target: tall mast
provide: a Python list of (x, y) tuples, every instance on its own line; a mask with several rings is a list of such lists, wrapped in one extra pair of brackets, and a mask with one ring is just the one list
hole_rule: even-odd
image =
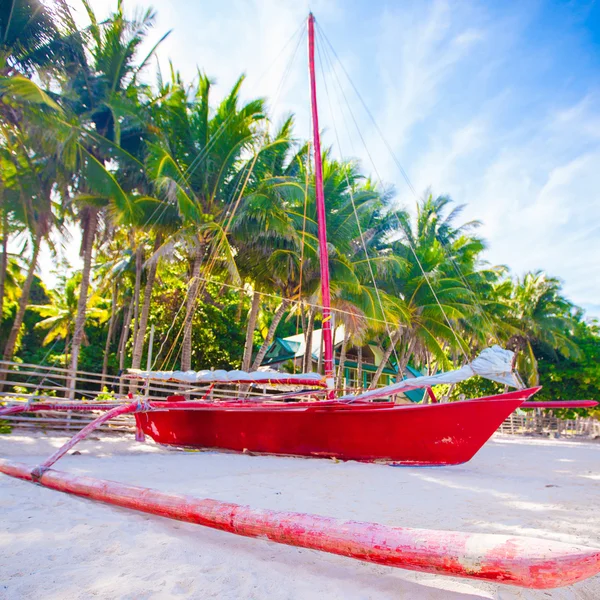
[(315, 180), (319, 251), (321, 279), (322, 307), (323, 320), (322, 325), (322, 334), (324, 353), (324, 368), (329, 398), (333, 398), (334, 390), (333, 339), (332, 341), (330, 298), (330, 286), (326, 222), (325, 203), (323, 185), (322, 162), (319, 127), (316, 89), (315, 66), (314, 53), (315, 49), (314, 30), (314, 15), (310, 13), (308, 19), (308, 43), (310, 84), (313, 130), (313, 137), (315, 164)]

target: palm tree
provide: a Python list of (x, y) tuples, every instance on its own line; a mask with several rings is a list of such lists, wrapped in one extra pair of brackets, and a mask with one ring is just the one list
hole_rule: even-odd
[(19, 298), (21, 294), (21, 288), (24, 282), (23, 267), (20, 257), (13, 255), (8, 257), (4, 283), (4, 301), (2, 304), (3, 318), (0, 324), (0, 352), (3, 350), (3, 346), (8, 337), (12, 323), (11, 322), (17, 309)]
[[(150, 312), (152, 293), (156, 279), (161, 249), (164, 237), (175, 233), (181, 225), (181, 221), (174, 207), (157, 199), (147, 198), (141, 202), (142, 211), (134, 227), (144, 236), (148, 246), (152, 245), (147, 253), (142, 246), (142, 252), (147, 258), (145, 262), (145, 271), (146, 279), (144, 289), (143, 302), (139, 316), (139, 321), (135, 318), (136, 324), (133, 340), (132, 368), (139, 368), (141, 364), (145, 338)], [(134, 293), (133, 301), (135, 307), (139, 306), (139, 295)], [(137, 281), (138, 268), (136, 259), (136, 290), (138, 290)]]
[(0, 75), (6, 76), (17, 75), (29, 76), (56, 69), (66, 58), (65, 49), (61, 43), (62, 35), (61, 26), (64, 16), (65, 4), (60, 0), (49, 6), (40, 0), (8, 0), (0, 5)]
[(18, 195), (22, 208), (16, 211), (23, 216), (22, 224), (28, 229), (31, 237), (31, 256), (14, 323), (4, 348), (3, 358), (11, 361), (27, 305), (42, 241), (50, 232), (54, 216), (52, 208), (51, 192), (59, 170), (56, 160), (56, 151), (45, 131), (54, 124), (60, 109), (50, 96), (28, 77), (57, 74), (67, 54), (60, 49), (63, 2), (58, 2), (53, 9), (38, 0), (10, 0), (0, 6), (0, 135), (2, 139), (2, 172), (0, 176), (0, 198), (2, 202), (2, 224), (3, 254), (0, 266), (0, 307), (3, 302), (7, 260), (10, 213), (16, 214), (8, 202), (10, 193)]
[[(88, 0), (82, 0), (90, 21), (90, 27), (77, 32), (71, 20), (70, 42), (80, 58), (63, 91), (64, 102), (76, 120), (72, 127), (80, 134), (78, 175), (74, 183), (76, 191), (75, 205), (82, 232), (81, 252), (83, 263), (81, 286), (73, 335), (71, 369), (75, 373), (84, 332), (85, 315), (95, 237), (103, 213), (122, 222), (132, 223), (140, 211), (135, 197), (141, 194), (130, 186), (123, 186), (107, 168), (108, 161), (114, 161), (121, 167), (119, 173), (127, 172), (132, 164), (139, 174), (144, 165), (129, 152), (129, 147), (124, 142), (123, 130), (133, 121), (139, 125), (140, 88), (137, 83), (137, 75), (146, 64), (156, 47), (141, 62), (136, 62), (137, 52), (154, 20), (154, 13), (150, 10), (131, 19), (125, 18), (122, 1), (118, 1), (117, 10), (101, 23), (97, 19)], [(139, 144), (139, 126), (138, 131), (127, 138), (129, 144)]]
[(507, 299), (510, 310), (506, 323), (508, 330), (513, 332), (506, 345), (517, 353), (517, 367), (521, 373), (525, 374), (530, 385), (538, 385), (539, 381), (535, 351), (537, 349), (556, 360), (559, 355), (569, 359), (579, 359), (580, 350), (571, 337), (575, 323), (574, 315), (575, 307), (561, 295), (561, 284), (559, 280), (548, 276), (541, 271), (526, 273), (522, 278), (518, 278), (512, 285), (504, 283), (504, 292), (510, 294)]
[[(397, 229), (397, 218), (393, 205), (394, 192), (390, 189), (378, 189), (372, 182), (361, 174), (356, 163), (338, 163), (334, 161), (325, 161), (325, 172), (331, 171), (325, 191), (329, 188), (328, 238), (340, 256), (337, 262), (331, 262), (332, 278), (334, 282), (332, 304), (337, 311), (336, 318), (344, 324), (345, 332), (339, 363), (339, 377), (343, 372), (347, 345), (351, 342), (361, 347), (367, 340), (383, 336), (394, 338), (394, 330), (407, 320), (406, 309), (402, 302), (388, 293), (389, 282), (394, 274), (399, 276), (404, 262), (389, 249), (389, 241)], [(383, 369), (390, 355), (380, 364)], [(389, 348), (390, 353), (395, 345), (391, 344)]]
[(402, 238), (391, 243), (391, 249), (404, 266), (398, 276), (393, 277), (389, 289), (401, 303), (407, 319), (403, 325), (396, 331), (384, 355), (384, 359), (373, 379), (371, 387), (375, 385), (393, 351), (399, 350), (396, 368), (400, 377), (414, 353), (423, 364), (429, 363), (432, 357), (442, 368), (449, 365), (448, 352), (467, 354), (469, 350), (459, 325), (477, 311), (473, 292), (465, 281), (475, 267), (474, 258), (484, 247), (472, 233), (479, 223), (470, 222), (460, 226), (455, 226), (454, 221), (461, 211), (461, 207), (456, 207), (446, 215), (446, 210), (452, 202), (448, 197), (434, 198), (430, 195), (418, 203), (415, 218), (405, 211), (400, 211), (396, 214)]
[[(14, 130), (23, 120), (23, 106), (40, 104), (57, 108), (56, 104), (31, 80), (26, 77), (55, 69), (61, 61), (57, 46), (60, 35), (57, 13), (61, 6), (56, 5), (55, 10), (38, 0), (9, 0), (0, 6), (0, 121), (3, 137), (13, 137), (18, 132)], [(6, 182), (13, 168), (11, 164), (11, 156), (6, 147), (1, 149), (3, 153), (0, 172), (0, 205), (2, 225), (2, 258), (0, 262), (0, 321), (2, 317), (2, 308), (4, 300), (4, 284), (8, 262), (8, 248), (10, 213), (9, 205), (10, 185)]]
[[(269, 160), (256, 162), (262, 181), (246, 199), (240, 208), (233, 225), (235, 243), (238, 250), (236, 258), (241, 271), (252, 281), (254, 288), (283, 298), (276, 308), (265, 338), (252, 365), (253, 370), (260, 365), (273, 338), (276, 328), (293, 301), (300, 306), (309, 304), (307, 320), (301, 308), (307, 346), (311, 347), (311, 333), (317, 313), (314, 307), (320, 300), (316, 213), (313, 175), (307, 168), (308, 145), (303, 146), (294, 154), (289, 133), (282, 133), (292, 125), (289, 120), (264, 152)], [(378, 289), (371, 275), (383, 277), (386, 271), (395, 268), (396, 258), (381, 251), (382, 240), (393, 227), (386, 208), (392, 197), (390, 193), (379, 191), (359, 173), (356, 164), (333, 161), (327, 152), (323, 158), (332, 296), (332, 304), (344, 317), (355, 315), (347, 321), (348, 330), (355, 339), (362, 338), (363, 320), (370, 318), (378, 322), (400, 317), (395, 305), (383, 290)], [(254, 301), (248, 322), (245, 365), (249, 365), (248, 354), (256, 317)], [(311, 370), (310, 353), (307, 354), (303, 369)], [(352, 333), (353, 324), (357, 331)]]
[[(129, 281), (133, 276), (135, 257), (129, 244), (127, 233), (117, 227), (106, 232), (106, 238), (103, 243), (99, 244), (95, 272), (95, 279), (99, 281), (99, 292), (103, 294), (110, 294), (110, 314), (104, 352), (102, 368), (102, 388), (108, 369), (108, 365), (111, 346), (121, 311), (125, 312), (129, 302), (127, 295), (130, 285)], [(129, 324), (123, 321), (121, 330), (122, 334)]]
[[(343, 373), (345, 353), (350, 342), (360, 346), (370, 338), (390, 332), (390, 323), (400, 324), (406, 320), (405, 308), (398, 300), (388, 293), (387, 285), (393, 274), (399, 275), (403, 262), (389, 250), (389, 240), (397, 227), (395, 215), (392, 205), (393, 190), (378, 189), (372, 182), (361, 174), (357, 163), (334, 161), (326, 153), (323, 160), (324, 186), (326, 204), (332, 304), (337, 321), (343, 323), (346, 332), (339, 361), (339, 375)], [(315, 264), (311, 272), (317, 285), (320, 277)]]
[(11, 160), (6, 156), (7, 148), (0, 148), (0, 200), (2, 247), (2, 255), (0, 259), (0, 323), (2, 322), (5, 297), (9, 288), (9, 255), (8, 246), (10, 236), (24, 232), (25, 226), (22, 211), (24, 205), (21, 201), (16, 178), (16, 171)]
[[(252, 360), (253, 340), (263, 294), (268, 294), (267, 298), (281, 291), (283, 282), (274, 270), (281, 262), (291, 269), (289, 280), (295, 281), (300, 255), (301, 234), (296, 227), (296, 219), (290, 211), (294, 204), (294, 198), (304, 193), (304, 186), (299, 183), (300, 166), (306, 154), (307, 146), (294, 153), (293, 118), (288, 116), (273, 136), (265, 135), (263, 144), (256, 156), (247, 193), (235, 216), (231, 227), (232, 239), (235, 246), (237, 267), (252, 288), (252, 300), (246, 330), (246, 340), (242, 368), (246, 370), (258, 368), (272, 342), (275, 332), (289, 305), (290, 297), (284, 294), (283, 299), (276, 307), (265, 338), (253, 362)], [(296, 293), (290, 289), (286, 293)]]
[(13, 325), (4, 349), (3, 358), (8, 361), (12, 359), (29, 300), (29, 294), (34, 278), (42, 242), (47, 239), (54, 226), (58, 223), (56, 205), (52, 197), (55, 182), (61, 177), (61, 165), (56, 159), (54, 142), (43, 138), (37, 126), (32, 126), (26, 131), (22, 129), (13, 129), (11, 133), (5, 128), (5, 141), (12, 165), (13, 176), (11, 185), (14, 191), (18, 191), (18, 197), (22, 204), (18, 209), (29, 236), (31, 255), (28, 264), (27, 274), (23, 285), (18, 308)]
[(225, 266), (236, 283), (241, 283), (228, 238), (230, 221), (227, 211), (234, 209), (240, 197), (245, 191), (255, 160), (245, 160), (245, 154), (257, 152), (258, 134), (257, 124), (265, 119), (262, 100), (253, 100), (244, 105), (240, 104), (239, 91), (244, 78), (239, 79), (225, 99), (211, 112), (211, 81), (203, 74), (191, 93), (185, 88), (178, 74), (174, 73), (170, 84), (164, 86), (159, 95), (165, 99), (155, 104), (153, 115), (158, 127), (163, 132), (162, 139), (150, 149), (148, 167), (158, 195), (177, 208), (182, 220), (182, 227), (168, 238), (160, 252), (166, 255), (178, 247), (186, 257), (189, 282), (183, 328), (181, 369), (191, 369), (192, 357), (191, 335), (194, 309), (201, 287), (201, 277), (210, 273), (215, 267)]
[[(30, 305), (29, 308), (44, 318), (34, 326), (48, 331), (43, 341), (44, 346), (58, 339), (62, 339), (65, 343), (65, 354), (68, 355), (69, 341), (74, 333), (76, 309), (78, 302), (78, 292), (80, 287), (81, 273), (77, 273), (68, 279), (61, 282), (58, 289), (50, 291), (51, 304), (42, 305)], [(89, 296), (86, 314), (86, 319), (95, 320), (99, 325), (108, 320), (109, 312), (106, 307), (106, 300), (96, 292)], [(87, 343), (85, 336), (83, 343)]]

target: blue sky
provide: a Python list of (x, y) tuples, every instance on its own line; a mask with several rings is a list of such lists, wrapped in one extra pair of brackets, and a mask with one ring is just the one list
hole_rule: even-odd
[[(517, 274), (539, 267), (562, 279), (568, 298), (600, 317), (600, 2), (514, 1), (493, 2), (445, 1), (311, 0), (310, 6), (411, 180), (419, 196), (429, 189), (435, 194), (450, 194), (457, 202), (466, 204), (464, 218), (483, 220), (481, 232), (489, 242), (488, 261), (507, 265)], [(155, 0), (150, 3), (128, 1), (129, 8), (152, 5), (158, 13), (154, 39), (170, 28), (174, 30), (158, 51), (163, 70), (171, 59), (187, 80), (194, 77), (198, 66), (216, 80), (216, 95), (224, 94), (240, 73), (246, 73), (245, 94), (270, 98), (276, 120), (291, 110), (297, 115), (299, 137), (309, 136), (305, 42), (300, 45), (293, 67), (274, 103), (293, 46), (281, 49), (306, 16), (310, 3), (303, 0)], [(336, 90), (335, 76), (324, 67), (334, 114), (332, 118), (322, 80), (319, 91), (321, 122), (326, 143), (339, 153), (334, 132), (339, 129), (342, 154), (360, 159), (367, 173), (375, 171)], [(343, 85), (380, 178), (396, 187), (399, 201), (410, 208), (416, 201), (350, 87)], [(94, 0), (95, 9), (101, 14), (117, 2)], [(147, 72), (148, 79), (154, 79), (154, 65)]]

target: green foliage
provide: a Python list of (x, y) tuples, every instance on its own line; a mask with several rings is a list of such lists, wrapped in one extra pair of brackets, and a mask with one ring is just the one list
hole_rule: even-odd
[(100, 402), (112, 402), (116, 400), (116, 396), (114, 391), (109, 389), (105, 386), (101, 392), (96, 396), (96, 400)]
[(6, 298), (3, 304), (2, 319), (0, 323), (0, 353), (4, 351), (4, 347), (5, 343), (8, 338), (14, 321), (18, 306), (16, 301), (7, 301)]
[[(36, 325), (40, 319), (33, 308), (31, 306), (25, 313), (24, 321), (17, 339), (17, 348), (21, 349), (21, 357), (26, 363), (30, 357), (30, 349), (41, 348), (41, 336), (34, 331)], [(12, 327), (17, 309), (17, 302), (4, 302), (4, 318), (0, 326), (0, 338), (2, 342), (6, 340)], [(31, 288), (30, 297), (32, 305), (37, 304), (41, 304), (49, 301), (48, 292), (40, 278), (35, 276)], [(4, 344), (0, 342), (0, 351)]]
[(53, 110), (60, 111), (60, 107), (52, 100), (50, 96), (46, 93), (32, 81), (22, 76), (14, 76), (12, 77), (0, 77), (0, 97), (4, 103), (8, 104), (10, 103), (23, 102), (43, 105), (52, 108)]
[[(452, 388), (449, 399), (451, 401), (457, 401), (461, 399), (468, 399), (495, 395), (503, 392), (504, 386), (498, 383), (486, 379), (479, 376), (475, 376), (467, 380), (458, 383)], [(446, 395), (450, 389), (450, 385), (440, 385), (433, 388), (438, 399)]]
[[(192, 369), (232, 369), (240, 367), (246, 337), (237, 317), (241, 298), (237, 291), (211, 283), (207, 285), (199, 300), (194, 313), (192, 329)], [(181, 341), (184, 311), (180, 309), (185, 297), (185, 286), (174, 265), (166, 265), (162, 272), (161, 282), (155, 289), (152, 300), (150, 324), (155, 326), (155, 341), (154, 356), (155, 368), (174, 369), (179, 368), (180, 355), (177, 351)], [(157, 354), (161, 346), (162, 352)], [(145, 365), (145, 357), (141, 363)]]
[[(46, 297), (46, 303), (39, 302), (30, 308), (44, 319), (35, 324), (38, 329), (48, 331), (42, 342), (44, 347), (57, 339), (61, 339), (65, 341), (72, 337), (75, 323), (75, 318), (79, 296), (79, 288), (81, 280), (81, 273), (76, 273), (67, 280), (61, 280), (58, 289), (50, 291), (50, 298)], [(86, 319), (95, 321), (99, 324), (104, 323), (108, 318), (107, 310), (103, 307), (105, 301), (98, 293), (94, 293), (89, 296), (87, 304)], [(36, 297), (34, 293), (30, 295), (31, 301), (35, 301)]]
[(66, 55), (60, 53), (58, 41), (60, 35), (58, 26), (60, 9), (59, 2), (53, 8), (40, 0), (9, 0), (0, 4), (0, 72), (14, 70), (28, 75), (37, 72), (53, 67), (53, 62), (63, 60)]
[[(600, 327), (597, 321), (587, 322), (575, 316), (572, 323), (573, 331), (569, 341), (578, 347), (577, 358), (569, 359), (553, 352), (549, 353), (538, 346), (535, 350), (539, 372), (539, 378), (542, 389), (536, 396), (536, 400), (600, 400), (598, 385), (600, 381)], [(494, 395), (503, 391), (502, 385), (477, 376), (459, 383), (453, 388), (450, 399), (457, 400), (463, 395), (468, 398)], [(594, 415), (600, 416), (599, 409), (554, 409), (554, 414), (564, 418), (573, 418), (577, 415), (584, 416)], [(448, 386), (437, 386), (435, 390), (437, 395), (441, 396), (448, 392)]]
[[(539, 395), (540, 399), (555, 400), (566, 400), (583, 399), (600, 400), (600, 393), (598, 385), (600, 381), (600, 328), (596, 320), (590, 323), (581, 320), (575, 322), (571, 340), (579, 348), (578, 358), (572, 359), (561, 357), (557, 360), (553, 360), (545, 354), (540, 353), (538, 364), (540, 375), (540, 383), (544, 386)], [(600, 412), (584, 409), (563, 410), (559, 413), (570, 418), (576, 414), (585, 415), (591, 412)]]

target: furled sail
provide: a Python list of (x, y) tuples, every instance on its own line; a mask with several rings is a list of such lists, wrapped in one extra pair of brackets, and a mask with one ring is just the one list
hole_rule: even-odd
[(145, 371), (137, 369), (128, 369), (125, 377), (129, 379), (136, 379), (178, 382), (190, 384), (250, 384), (254, 383), (258, 384), (305, 385), (320, 387), (325, 387), (325, 380), (323, 376), (316, 373), (291, 374), (274, 371), (263, 371), (247, 372), (239, 370), (228, 371), (224, 370), (181, 371)]
[(412, 378), (387, 386), (362, 393), (358, 395), (345, 395), (339, 400), (369, 400), (388, 396), (410, 390), (430, 387), (441, 384), (454, 384), (478, 375), (487, 379), (513, 387), (518, 388), (524, 387), (512, 368), (514, 356), (513, 352), (496, 345), (484, 350), (470, 363), (456, 370), (433, 375)]

